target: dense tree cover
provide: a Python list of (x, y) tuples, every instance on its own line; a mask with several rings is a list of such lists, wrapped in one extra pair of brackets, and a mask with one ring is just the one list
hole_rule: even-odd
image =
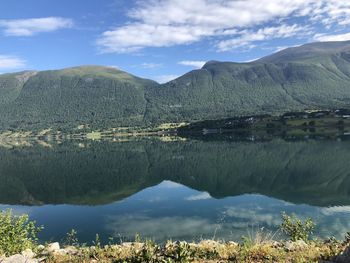
[(67, 203), (80, 204), (101, 204), (120, 200), (148, 187), (158, 184), (164, 180), (170, 180), (201, 191), (206, 191), (216, 198), (220, 198), (248, 193), (258, 193), (296, 203), (305, 203), (319, 206), (350, 205), (350, 186), (348, 161), (350, 157), (349, 142), (335, 143), (331, 141), (307, 141), (289, 142), (277, 138), (271, 141), (259, 142), (213, 140), (209, 141), (191, 140), (183, 142), (162, 142), (155, 140), (134, 141), (121, 143), (97, 142), (82, 144), (66, 142), (47, 149), (39, 145), (27, 148), (0, 151), (0, 204), (30, 204), (34, 205)]
[(55, 71), (27, 72), (0, 75), (0, 129), (16, 128), (69, 127), (75, 127), (79, 124), (89, 124), (97, 128), (121, 126), (149, 126), (165, 122), (189, 121), (256, 114), (274, 114), (307, 109), (316, 109), (348, 107), (350, 103), (350, 42), (327, 42), (310, 44), (285, 50), (268, 57), (248, 63), (209, 62), (201, 69), (192, 71), (177, 79), (161, 85), (149, 80), (142, 79), (112, 68), (93, 66), (78, 67)]
[(144, 97), (144, 89), (149, 85), (154, 85), (155, 82), (138, 78), (111, 68), (99, 67), (94, 67), (82, 67), (57, 71), (48, 71), (40, 72), (26, 81), (16, 99), (10, 103), (4, 104), (0, 104), (2, 114), (0, 121), (3, 126), (7, 126), (10, 124), (12, 128), (35, 127), (46, 127), (50, 126), (63, 127), (68, 126), (75, 127), (79, 124), (89, 124), (97, 126), (117, 126), (121, 123), (131, 125), (142, 121), (146, 106), (146, 101)]

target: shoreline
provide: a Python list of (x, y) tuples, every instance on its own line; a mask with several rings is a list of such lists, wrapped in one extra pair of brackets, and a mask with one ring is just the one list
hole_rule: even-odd
[(168, 241), (163, 245), (157, 244), (149, 240), (143, 241), (127, 242), (119, 244), (111, 244), (103, 246), (97, 241), (94, 242), (95, 246), (75, 245), (62, 245), (57, 242), (38, 246), (33, 249), (27, 249), (17, 254), (6, 257), (0, 255), (0, 263), (33, 263), (46, 262), (50, 263), (79, 262), (128, 262), (132, 263), (143, 262), (206, 262), (210, 263), (219, 262), (325, 262), (349, 262), (350, 258), (350, 248), (349, 240), (342, 242), (331, 239), (322, 241), (316, 240), (306, 242), (302, 240), (292, 241), (282, 241), (264, 240), (264, 237), (258, 235), (252, 239), (246, 239), (241, 243), (237, 243), (232, 241), (224, 242), (209, 240), (203, 240), (198, 243), (192, 243), (181, 241)]

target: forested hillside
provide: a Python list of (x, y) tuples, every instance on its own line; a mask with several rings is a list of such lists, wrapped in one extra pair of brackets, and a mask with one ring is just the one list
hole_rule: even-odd
[(62, 144), (53, 144), (51, 148), (38, 145), (21, 149), (20, 153), (16, 150), (0, 150), (0, 203), (11, 204), (28, 204), (32, 205), (69, 203), (78, 204), (96, 204), (111, 203), (125, 198), (148, 187), (156, 185), (165, 180), (176, 182), (200, 191), (205, 191), (215, 198), (221, 198), (251, 193), (257, 193), (295, 203), (305, 203), (318, 206), (350, 205), (350, 186), (348, 161), (350, 157), (349, 142), (336, 144), (332, 141), (309, 141), (289, 142), (277, 138), (271, 141), (259, 142), (202, 141), (193, 139), (185, 142), (171, 142), (165, 143), (155, 140), (135, 141), (119, 143), (99, 142), (88, 143), (84, 148), (73, 142), (68, 141)]
[(276, 114), (295, 110), (341, 108), (350, 107), (350, 42), (329, 42), (327, 43), (315, 43), (284, 50), (272, 55), (250, 63), (209, 62), (201, 69), (192, 71), (179, 78), (162, 85), (150, 80), (142, 79), (113, 68), (97, 66), (86, 66), (53, 71), (27, 72), (0, 75), (0, 129), (26, 129), (56, 127), (71, 128), (81, 124), (88, 124), (93, 127), (142, 126), (150, 126), (165, 122), (176, 122), (200, 120), (265, 113)]

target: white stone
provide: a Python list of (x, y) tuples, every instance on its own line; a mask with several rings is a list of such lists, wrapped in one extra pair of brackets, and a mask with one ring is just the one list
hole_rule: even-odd
[(52, 252), (53, 254), (54, 255), (59, 256), (63, 256), (67, 254), (66, 250), (64, 249), (60, 249), (56, 250)]
[(67, 254), (74, 255), (76, 255), (78, 253), (78, 249), (76, 247), (72, 246), (69, 246), (64, 249), (65, 250)]
[(45, 249), (45, 246), (41, 245), (40, 245), (36, 248), (40, 251), (41, 251)]
[(306, 242), (302, 240), (299, 240), (295, 242), (297, 246), (297, 247), (302, 248), (307, 248), (308, 246)]
[(300, 240), (299, 240), (295, 242), (289, 241), (286, 242), (285, 247), (288, 251), (293, 251), (298, 250), (305, 249), (309, 246), (304, 242), (306, 241)]
[(213, 240), (202, 240), (199, 245), (211, 247), (215, 247), (219, 245), (219, 243)]
[(228, 244), (231, 246), (236, 246), (236, 247), (240, 245), (238, 243), (233, 241), (229, 241)]
[(46, 250), (50, 253), (52, 253), (56, 251), (60, 250), (60, 246), (58, 242), (54, 242), (56, 243), (52, 243), (47, 246)]
[(22, 252), (21, 254), (26, 257), (29, 258), (33, 258), (35, 257), (35, 253), (30, 249), (27, 249), (23, 251)]
[(20, 254), (15, 254), (17, 255), (14, 255), (3, 260), (1, 263), (38, 263), (38, 260), (34, 259), (28, 258)]

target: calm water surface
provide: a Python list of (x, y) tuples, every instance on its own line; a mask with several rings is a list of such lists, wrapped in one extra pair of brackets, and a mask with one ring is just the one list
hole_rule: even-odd
[(329, 140), (288, 141), (276, 138), (271, 140), (257, 142), (220, 139), (207, 140), (193, 139), (165, 142), (158, 139), (147, 139), (138, 141), (116, 142), (103, 141), (99, 142), (70, 141), (49, 143), (35, 142), (22, 147), (0, 148), (0, 209), (12, 208), (16, 213), (27, 213), (46, 229), (40, 235), (41, 241), (60, 240), (72, 229), (77, 230), (80, 242), (93, 241), (97, 232), (105, 241), (112, 236), (116, 241), (133, 239), (136, 233), (160, 241), (170, 238), (190, 241), (202, 238), (214, 238), (240, 240), (242, 235), (248, 235), (261, 228), (275, 232), (279, 225), (281, 212), (294, 213), (301, 217), (312, 217), (317, 223), (316, 235), (322, 237), (336, 236), (341, 239), (350, 228), (350, 142)]

